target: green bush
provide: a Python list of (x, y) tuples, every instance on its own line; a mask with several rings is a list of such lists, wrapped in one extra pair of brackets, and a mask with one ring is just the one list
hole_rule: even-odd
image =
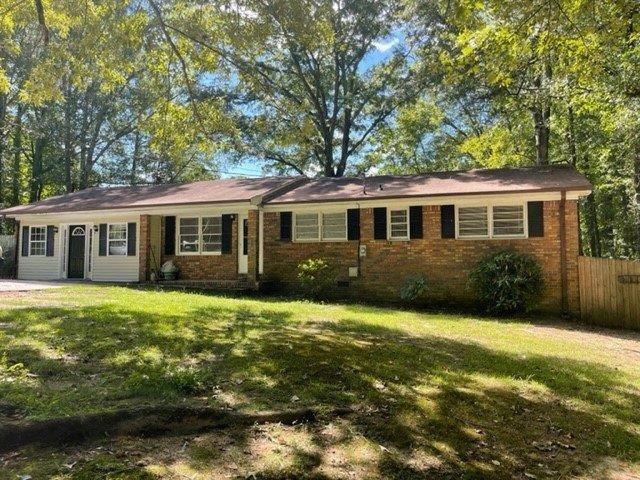
[(470, 278), (471, 287), (487, 311), (493, 313), (515, 313), (529, 310), (534, 306), (542, 291), (543, 283), (541, 268), (534, 257), (513, 251), (501, 251), (490, 255), (479, 261), (471, 273)]
[(328, 288), (335, 283), (335, 276), (333, 270), (327, 262), (321, 258), (311, 258), (301, 262), (298, 266), (298, 278), (304, 291), (315, 299), (319, 298), (325, 294)]
[(413, 302), (422, 295), (425, 291), (427, 287), (427, 281), (425, 276), (421, 274), (407, 277), (400, 291), (400, 296), (402, 301), (409, 303)]

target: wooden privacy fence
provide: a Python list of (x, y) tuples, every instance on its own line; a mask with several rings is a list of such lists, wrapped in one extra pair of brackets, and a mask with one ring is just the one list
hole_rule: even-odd
[(580, 294), (581, 318), (586, 322), (604, 326), (640, 329), (640, 261), (584, 257), (578, 258)]

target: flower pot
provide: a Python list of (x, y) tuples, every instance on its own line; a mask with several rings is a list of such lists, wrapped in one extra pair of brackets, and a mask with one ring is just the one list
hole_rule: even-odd
[(166, 271), (168, 272), (164, 272), (164, 279), (168, 281), (172, 281), (177, 279), (177, 271)]

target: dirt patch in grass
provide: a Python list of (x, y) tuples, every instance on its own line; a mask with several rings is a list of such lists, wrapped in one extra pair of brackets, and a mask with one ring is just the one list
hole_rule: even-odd
[[(134, 436), (152, 437), (157, 436), (185, 435), (217, 429), (267, 423), (280, 423), (286, 425), (315, 422), (319, 414), (315, 409), (307, 408), (276, 412), (250, 413), (234, 412), (222, 409), (166, 406), (152, 406), (94, 414), (21, 423), (0, 425), (0, 453), (6, 453), (16, 448), (35, 443), (43, 445), (69, 444), (81, 442), (105, 436), (111, 437)], [(341, 408), (328, 412), (330, 416), (353, 414), (353, 409)]]

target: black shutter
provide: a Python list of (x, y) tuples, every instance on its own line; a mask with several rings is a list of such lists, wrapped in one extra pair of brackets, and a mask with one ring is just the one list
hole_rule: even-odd
[(53, 257), (54, 255), (54, 228), (56, 228), (52, 225), (48, 225), (46, 231), (46, 256), (49, 257)]
[(441, 205), (441, 238), (455, 238), (455, 205)]
[(534, 202), (528, 202), (527, 206), (528, 212), (528, 233), (529, 237), (544, 237), (543, 202), (541, 201), (536, 201)]
[(374, 226), (374, 239), (387, 239), (387, 210), (385, 207), (373, 208), (374, 220), (373, 218)]
[(221, 216), (222, 217), (221, 252), (224, 253), (231, 253), (232, 249), (232, 229), (233, 215), (226, 214)]
[(22, 229), (22, 252), (21, 252), (23, 257), (27, 257), (29, 254), (29, 227), (25, 225)]
[(347, 224), (348, 240), (360, 240), (360, 209), (347, 209)]
[(136, 223), (132, 222), (133, 223), (128, 223), (127, 228), (128, 231), (127, 236), (128, 241), (127, 248), (127, 256), (136, 256), (136, 239), (137, 234)]
[(280, 240), (287, 241), (291, 241), (292, 237), (292, 212), (280, 212)]
[(410, 222), (410, 239), (423, 239), (423, 221), (422, 206), (411, 206), (409, 210)]
[(164, 255), (175, 255), (175, 244), (176, 222), (176, 216), (167, 216), (163, 218), (165, 223), (164, 236)]
[(99, 256), (106, 256), (107, 254), (107, 224), (100, 224), (99, 227)]

